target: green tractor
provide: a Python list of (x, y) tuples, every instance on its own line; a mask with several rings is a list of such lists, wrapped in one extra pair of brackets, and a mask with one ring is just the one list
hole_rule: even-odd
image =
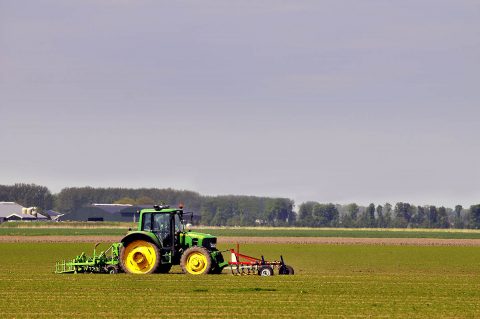
[(192, 213), (184, 213), (182, 205), (178, 208), (171, 208), (165, 205), (160, 206), (156, 205), (151, 209), (141, 209), (137, 230), (130, 230), (123, 238), (120, 243), (114, 243), (104, 251), (97, 253), (96, 249), (99, 244), (95, 245), (93, 257), (88, 257), (84, 253), (71, 260), (65, 260), (57, 262), (55, 268), (55, 273), (115, 273), (119, 271), (134, 274), (168, 273), (173, 265), (180, 265), (184, 273), (195, 275), (210, 274), (219, 274), (229, 263), (225, 261), (220, 251), (216, 247), (217, 238), (211, 235), (187, 230), (185, 226), (184, 215)]
[(116, 273), (121, 270), (126, 273), (137, 274), (168, 273), (173, 265), (180, 265), (184, 273), (195, 275), (212, 274), (219, 274), (226, 266), (230, 266), (231, 274), (257, 274), (263, 276), (271, 276), (276, 268), (280, 275), (294, 275), (293, 267), (285, 264), (282, 255), (279, 261), (266, 261), (263, 256), (258, 258), (240, 254), (238, 244), (236, 249), (229, 249), (231, 261), (225, 261), (221, 252), (216, 249), (217, 238), (212, 235), (186, 230), (184, 218), (187, 213), (182, 212), (184, 207), (174, 208), (164, 205), (160, 206), (156, 205), (149, 209), (141, 209), (137, 230), (130, 230), (123, 238), (120, 243), (114, 243), (105, 250), (97, 254), (96, 248), (99, 244), (95, 245), (93, 257), (88, 257), (83, 253), (72, 260), (56, 262), (55, 273)]
[(185, 225), (183, 207), (177, 208), (171, 208), (165, 205), (161, 206), (156, 205), (151, 209), (141, 209), (137, 230), (128, 232), (126, 236), (122, 239), (119, 254), (119, 266), (126, 273), (138, 274), (163, 273), (168, 273), (173, 265), (180, 265), (184, 273), (195, 275), (206, 274), (216, 274), (221, 273), (224, 267), (228, 265), (228, 261), (225, 261), (221, 253), (216, 247), (217, 238), (212, 235), (186, 230)]

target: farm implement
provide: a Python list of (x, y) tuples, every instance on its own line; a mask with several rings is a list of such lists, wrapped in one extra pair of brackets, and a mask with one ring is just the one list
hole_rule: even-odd
[(272, 276), (274, 273), (274, 269), (278, 269), (278, 275), (294, 275), (294, 268), (284, 263), (283, 256), (280, 256), (280, 261), (266, 261), (262, 255), (260, 259), (242, 254), (240, 254), (239, 250), (239, 246), (237, 243), (237, 250), (231, 249), (229, 250), (231, 255), (231, 260), (229, 264), (232, 274), (237, 275), (249, 275)]
[(117, 243), (112, 244), (107, 250), (100, 252), (97, 256), (96, 250), (99, 244), (98, 242), (94, 247), (93, 257), (87, 257), (83, 251), (81, 255), (74, 258), (73, 260), (56, 262), (55, 273), (107, 273), (114, 274), (118, 272), (118, 260), (119, 244)]
[[(129, 231), (119, 243), (114, 243), (105, 250), (97, 254), (98, 243), (95, 245), (92, 258), (83, 253), (72, 260), (56, 262), (55, 273), (116, 273), (120, 271), (135, 274), (168, 273), (173, 265), (180, 265), (184, 273), (193, 275), (212, 274), (220, 274), (224, 268), (229, 266), (232, 272), (238, 274), (256, 274), (264, 276), (271, 276), (276, 268), (279, 274), (293, 274), (293, 268), (285, 264), (281, 255), (280, 261), (265, 261), (262, 255), (260, 259), (240, 254), (238, 245), (236, 250), (219, 251), (216, 246), (217, 238), (211, 235), (187, 230), (185, 226), (183, 207), (171, 208), (165, 205), (161, 206), (156, 205), (151, 209), (141, 209), (137, 230)], [(225, 261), (222, 253), (230, 251), (231, 261)]]

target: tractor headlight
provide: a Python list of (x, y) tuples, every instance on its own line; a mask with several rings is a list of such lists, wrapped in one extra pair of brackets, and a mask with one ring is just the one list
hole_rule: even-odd
[(210, 248), (216, 248), (216, 243), (212, 242), (210, 244)]

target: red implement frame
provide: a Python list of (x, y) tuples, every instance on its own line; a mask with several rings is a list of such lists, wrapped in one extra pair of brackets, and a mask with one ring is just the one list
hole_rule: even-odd
[(262, 269), (270, 267), (272, 270), (271, 276), (273, 273), (273, 269), (278, 269), (280, 272), (280, 268), (285, 266), (282, 255), (280, 257), (281, 261), (266, 261), (262, 254), (261, 258), (257, 258), (242, 254), (239, 251), (239, 245), (237, 242), (237, 249), (230, 249), (231, 257), (229, 264), (232, 274), (246, 275), (251, 274), (260, 275)]

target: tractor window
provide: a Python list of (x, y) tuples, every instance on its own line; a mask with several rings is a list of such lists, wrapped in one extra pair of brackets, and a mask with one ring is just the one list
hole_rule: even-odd
[(164, 214), (166, 213), (162, 214), (155, 214), (153, 220), (153, 228), (152, 230), (160, 236), (157, 237), (164, 239), (170, 232), (170, 214)]
[(177, 214), (175, 214), (175, 232), (183, 231), (182, 227), (183, 225), (181, 221), (180, 216)]
[(147, 214), (143, 214), (142, 219), (143, 220), (142, 225), (142, 230), (147, 231), (151, 231), (152, 228), (151, 223), (151, 214), (149, 213), (145, 213)]

